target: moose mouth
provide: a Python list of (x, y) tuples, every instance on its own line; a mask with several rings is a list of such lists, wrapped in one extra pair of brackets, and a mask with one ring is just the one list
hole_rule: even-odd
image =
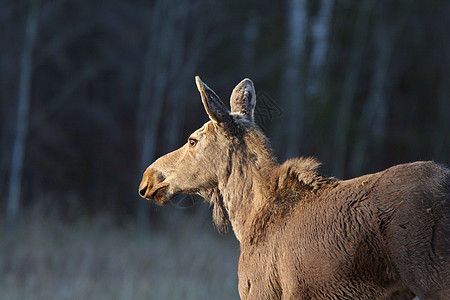
[(147, 188), (147, 189), (144, 195), (140, 193), (143, 198), (150, 200), (152, 200), (159, 205), (165, 205), (170, 201), (171, 197), (170, 198), (167, 192), (168, 190), (168, 184), (164, 182), (157, 185), (157, 186), (150, 189)]
[(169, 187), (169, 183), (162, 181), (164, 180), (163, 176), (158, 172), (154, 172), (153, 170), (149, 170), (144, 173), (144, 177), (140, 185), (139, 190), (139, 195), (144, 198), (148, 200), (152, 200), (159, 205), (165, 205), (169, 202), (171, 198), (168, 192)]

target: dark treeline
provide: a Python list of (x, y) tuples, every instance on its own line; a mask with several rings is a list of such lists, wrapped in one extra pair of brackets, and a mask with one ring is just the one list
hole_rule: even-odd
[(106, 211), (116, 216), (138, 218), (145, 222), (149, 204), (137, 198), (137, 188), (142, 172), (156, 157), (181, 145), (191, 132), (207, 120), (193, 79), (197, 74), (227, 102), (233, 86), (246, 76), (252, 79), (259, 94), (258, 117), (280, 159), (302, 155), (314, 155), (324, 162), (323, 173), (345, 178), (383, 169), (393, 164), (417, 160), (433, 160), (446, 164), (450, 162), (449, 120), (450, 104), (450, 3), (446, 1), (309, 0), (261, 1), (154, 0), (150, 1), (2, 0), (0, 11), (0, 188), (2, 217), (13, 222), (24, 208), (37, 203), (60, 204), (61, 212), (81, 211), (93, 214)]

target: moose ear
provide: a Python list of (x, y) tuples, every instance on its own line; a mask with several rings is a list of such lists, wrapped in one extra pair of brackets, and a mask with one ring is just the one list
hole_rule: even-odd
[(233, 113), (238, 113), (246, 116), (249, 121), (253, 122), (254, 118), (253, 116), (256, 103), (256, 99), (255, 90), (253, 83), (250, 79), (246, 78), (239, 83), (234, 89), (231, 95), (230, 101), (231, 111)]
[(212, 120), (220, 124), (223, 123), (231, 123), (231, 117), (229, 112), (226, 108), (223, 103), (213, 90), (209, 88), (206, 84), (202, 82), (198, 75), (195, 79), (197, 87), (201, 95), (202, 101), (204, 105), (205, 109), (211, 120)]

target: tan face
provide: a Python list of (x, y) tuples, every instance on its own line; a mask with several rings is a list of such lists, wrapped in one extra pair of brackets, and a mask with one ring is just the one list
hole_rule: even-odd
[[(197, 85), (202, 97), (203, 103), (211, 121), (205, 123), (203, 127), (195, 131), (189, 138), (186, 144), (180, 148), (159, 158), (145, 170), (138, 192), (142, 197), (150, 200), (154, 199), (157, 204), (164, 205), (177, 195), (182, 193), (189, 194), (201, 194), (217, 186), (219, 173), (229, 161), (233, 138), (228, 130), (233, 122), (233, 116), (225, 107), (216, 94), (197, 77)], [(232, 113), (253, 122), (253, 111), (255, 99), (253, 85), (250, 80), (246, 79), (239, 84), (233, 92), (231, 105), (240, 111)]]
[(144, 174), (139, 189), (139, 194), (146, 199), (154, 199), (156, 203), (163, 205), (168, 203), (172, 198), (181, 193), (192, 194), (201, 193), (202, 190), (208, 189), (217, 185), (217, 174), (221, 167), (223, 161), (227, 161), (227, 156), (228, 142), (222, 128), (211, 120), (201, 128), (195, 131), (189, 138), (186, 144), (176, 150), (161, 157), (148, 167)]

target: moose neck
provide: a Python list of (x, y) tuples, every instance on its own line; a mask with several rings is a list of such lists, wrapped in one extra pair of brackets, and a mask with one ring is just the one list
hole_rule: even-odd
[(251, 232), (254, 219), (259, 211), (264, 207), (265, 201), (264, 194), (265, 183), (270, 178), (270, 173), (277, 164), (274, 156), (264, 136), (259, 131), (246, 137), (246, 143), (232, 150), (230, 162), (220, 179), (218, 187), (223, 198), (223, 203), (226, 210), (234, 232), (237, 238), (241, 242)]

